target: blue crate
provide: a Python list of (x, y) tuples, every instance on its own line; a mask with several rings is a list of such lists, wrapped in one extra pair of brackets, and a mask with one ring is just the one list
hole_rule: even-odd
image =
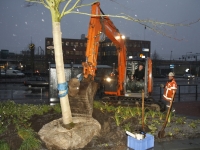
[(128, 147), (135, 150), (144, 150), (149, 149), (153, 147), (154, 147), (154, 136), (150, 135), (151, 134), (146, 134), (146, 137), (145, 138), (141, 140), (137, 140), (137, 139), (130, 136), (127, 137), (127, 147)]

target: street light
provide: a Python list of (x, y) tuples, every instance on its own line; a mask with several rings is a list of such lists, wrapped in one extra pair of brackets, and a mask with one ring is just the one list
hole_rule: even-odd
[(197, 57), (198, 55), (199, 57), (200, 53), (196, 53), (196, 58), (195, 56), (196, 60), (196, 76), (198, 80), (199, 70), (199, 66), (197, 64)]
[(185, 60), (186, 62), (187, 56), (188, 53), (193, 53), (191, 52), (186, 52)]

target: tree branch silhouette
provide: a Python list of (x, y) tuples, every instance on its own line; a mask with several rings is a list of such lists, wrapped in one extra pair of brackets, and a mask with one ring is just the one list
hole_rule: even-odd
[[(180, 41), (183, 40), (172, 36), (166, 33), (162, 28), (157, 26), (162, 26), (163, 29), (164, 26), (175, 27), (182, 26), (186, 26), (188, 27), (199, 22), (200, 22), (200, 18), (196, 20), (185, 24), (181, 23), (174, 23), (176, 24), (166, 22), (162, 22), (153, 20), (145, 19), (138, 19), (124, 13), (121, 13), (117, 15), (105, 14), (107, 15), (101, 15), (99, 16), (103, 17), (119, 18), (135, 22), (140, 24), (141, 25), (142, 25), (156, 33), (169, 38), (172, 39)], [(71, 13), (84, 15), (91, 16), (97, 16), (99, 15), (91, 15), (93, 14), (77, 11), (73, 11), (76, 9), (87, 6), (89, 6), (98, 1), (94, 1), (93, 3), (86, 4), (82, 4), (82, 1), (80, 0), (76, 0), (72, 7), (67, 10), (67, 9), (69, 6), (69, 4), (72, 4), (72, 0), (68, 0), (66, 4), (60, 14), (60, 19), (64, 16)], [(30, 3), (37, 3), (42, 4), (47, 8), (49, 9), (50, 6), (47, 3), (48, 0), (26, 0), (28, 3), (29, 1), (28, 6), (31, 6)], [(51, 0), (56, 2), (58, 3), (65, 2), (67, 1), (65, 0)], [(119, 5), (123, 5), (113, 0), (109, 0), (116, 3)], [(125, 7), (124, 4), (123, 7)], [(78, 4), (81, 3), (80, 5)]]

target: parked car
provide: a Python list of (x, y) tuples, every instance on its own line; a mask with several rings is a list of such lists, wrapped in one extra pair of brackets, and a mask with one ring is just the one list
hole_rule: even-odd
[(25, 74), (23, 73), (19, 70), (6, 70), (6, 76), (9, 77), (25, 77)]
[(189, 79), (194, 79), (196, 77), (194, 75), (190, 74), (184, 74), (183, 77)]
[(5, 76), (5, 74), (6, 74), (4, 70), (1, 70), (1, 76)]
[(47, 80), (42, 77), (38, 76), (33, 76), (24, 81), (24, 85), (30, 87), (48, 87), (49, 84)]

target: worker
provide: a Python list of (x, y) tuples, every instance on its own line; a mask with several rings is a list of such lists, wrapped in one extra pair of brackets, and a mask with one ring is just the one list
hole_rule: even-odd
[[(177, 89), (177, 84), (174, 77), (174, 73), (172, 72), (171, 71), (168, 75), (168, 79), (169, 78), (165, 86), (163, 84), (159, 85), (164, 88), (163, 99), (166, 101), (164, 102), (169, 102), (174, 100), (172, 96), (173, 96), (173, 92), (175, 95), (175, 93)], [(173, 107), (172, 109), (173, 113), (175, 110)], [(168, 103), (166, 106), (169, 107)]]
[(142, 89), (144, 89), (144, 80), (145, 72), (143, 64), (140, 63), (134, 73), (130, 78), (127, 84), (127, 89), (132, 89), (129, 91), (133, 92), (140, 93), (142, 92)]
[(134, 75), (133, 76), (135, 80), (140, 81), (144, 81), (144, 77), (145, 73), (143, 64), (139, 64), (139, 66), (135, 71)]

